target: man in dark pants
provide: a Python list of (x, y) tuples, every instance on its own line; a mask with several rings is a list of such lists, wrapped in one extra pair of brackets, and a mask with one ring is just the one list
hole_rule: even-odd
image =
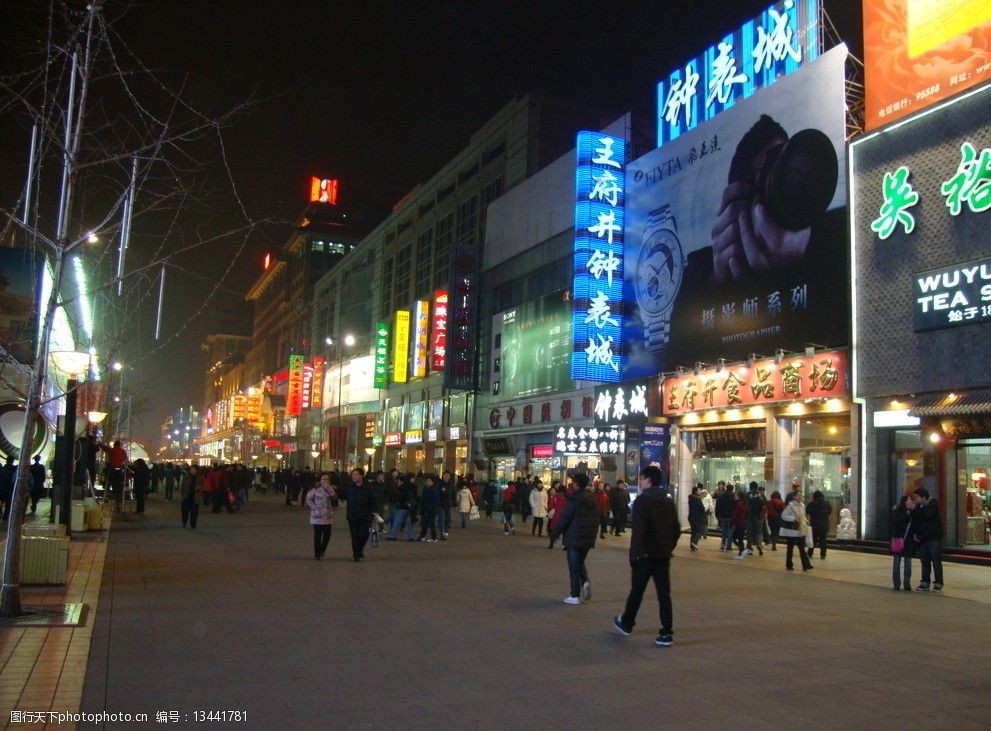
[(589, 478), (587, 474), (581, 473), (574, 476), (575, 493), (568, 500), (551, 534), (552, 542), (559, 535), (563, 535), (563, 543), (566, 550), (570, 579), (570, 595), (563, 600), (564, 604), (577, 605), (591, 598), (591, 587), (585, 564), (587, 554), (595, 545), (599, 524), (599, 511), (593, 494), (588, 490)]
[[(941, 592), (943, 587), (943, 574), (941, 558), (941, 542), (943, 531), (938, 505), (926, 488), (917, 488), (914, 493), (917, 505), (913, 512), (912, 523), (913, 536), (919, 548), (921, 563), (921, 582), (917, 588), (918, 591), (928, 591)], [(930, 577), (934, 578), (934, 583), (930, 584)]]
[(33, 480), (30, 495), (31, 503), (31, 507), (30, 511), (32, 515), (36, 514), (38, 501), (44, 496), (45, 484), (47, 476), (46, 469), (42, 463), (40, 455), (35, 455), (33, 463), (30, 467), (30, 472)]
[(658, 595), (661, 627), (654, 645), (669, 646), (673, 643), (673, 614), (670, 593), (670, 558), (680, 536), (681, 528), (674, 503), (660, 488), (661, 474), (659, 467), (649, 466), (641, 471), (639, 479), (640, 493), (633, 505), (631, 542), (629, 555), (632, 571), (631, 588), (623, 615), (614, 618), (613, 623), (617, 630), (626, 636), (631, 635), (646, 586), (652, 578)]
[(115, 510), (118, 514), (123, 512), (123, 506), (125, 475), (125, 470), (127, 463), (127, 452), (122, 448), (120, 440), (116, 440), (110, 447), (100, 443), (99, 448), (107, 454), (107, 470), (115, 504)]
[(356, 563), (362, 560), (364, 547), (368, 539), (373, 515), (377, 510), (374, 493), (364, 482), (364, 469), (355, 467), (350, 474), (351, 481), (344, 489), (343, 499), (347, 502), (346, 515), (351, 535), (353, 559)]

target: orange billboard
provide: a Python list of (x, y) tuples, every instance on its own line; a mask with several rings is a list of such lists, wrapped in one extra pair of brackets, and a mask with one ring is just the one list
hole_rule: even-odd
[(315, 176), (311, 176), (310, 191), (310, 202), (327, 203), (336, 205), (338, 201), (339, 187), (339, 181), (335, 179), (322, 179)]
[(986, 0), (864, 0), (865, 126), (870, 131), (921, 110), (932, 104), (991, 78), (991, 3)]

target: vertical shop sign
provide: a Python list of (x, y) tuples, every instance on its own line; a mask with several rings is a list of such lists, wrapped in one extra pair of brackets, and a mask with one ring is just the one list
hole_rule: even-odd
[(623, 360), (622, 342), (624, 269), (624, 225), (626, 142), (622, 138), (583, 130), (577, 137), (577, 158), (572, 322), (573, 346), (571, 361), (571, 377), (575, 380), (615, 382), (620, 380)]
[(427, 373), (427, 360), (429, 340), (429, 320), (430, 300), (418, 300), (415, 305), (414, 339), (413, 344), (413, 376), (420, 378), (425, 377)]
[(322, 408), (323, 403), (324, 374), (326, 362), (324, 356), (315, 356), (312, 365), (313, 370), (310, 402), (311, 408)]
[(378, 322), (376, 330), (375, 347), (374, 374), (374, 388), (379, 389), (387, 388), (388, 383), (388, 358), (389, 324), (386, 322)]
[(434, 294), (434, 302), (433, 319), (431, 333), (431, 362), (430, 367), (431, 371), (443, 371), (446, 363), (447, 324), (448, 314), (448, 293), (444, 290), (437, 290)]
[(406, 310), (400, 310), (395, 313), (393, 362), (393, 381), (397, 383), (405, 383), (408, 379), (410, 324), (410, 312)]
[(452, 246), (449, 267), (450, 275), (448, 291), (450, 297), (449, 328), (451, 355), (445, 370), (444, 383), (445, 388), (463, 391), (474, 390), (475, 361), (475, 337), (477, 313), (477, 292), (479, 263), (477, 247), (462, 244)]
[(297, 416), (301, 413), (302, 407), (303, 376), (304, 356), (300, 354), (293, 354), (289, 356), (287, 393), (285, 415), (288, 417)]
[(301, 409), (305, 410), (311, 408), (313, 377), (313, 366), (309, 363), (303, 364), (302, 378), (301, 401)]

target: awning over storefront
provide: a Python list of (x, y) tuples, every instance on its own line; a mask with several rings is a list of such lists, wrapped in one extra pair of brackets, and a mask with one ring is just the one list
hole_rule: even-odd
[(958, 394), (953, 393), (931, 396), (920, 399), (916, 405), (908, 411), (910, 415), (919, 417), (952, 416), (991, 413), (991, 391), (981, 390)]

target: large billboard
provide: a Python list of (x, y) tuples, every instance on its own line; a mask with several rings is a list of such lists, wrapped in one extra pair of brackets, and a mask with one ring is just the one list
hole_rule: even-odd
[(0, 247), (0, 345), (20, 363), (33, 363), (38, 326), (38, 284), (40, 276), (42, 258), (22, 249), (5, 247)]
[(570, 371), (571, 341), (571, 306), (566, 292), (558, 292), (521, 305), (497, 315), (502, 323), (498, 398), (509, 399), (568, 390), (572, 387)]
[(393, 369), (392, 380), (396, 383), (404, 383), (408, 381), (409, 363), (410, 325), (410, 310), (400, 310), (395, 313), (393, 336)]
[(781, 348), (799, 350), (812, 341), (833, 347), (847, 344), (848, 289), (847, 282), (844, 66), (848, 50), (840, 45), (779, 82), (628, 165), (625, 296), (627, 312), (623, 338), (627, 357), (624, 381), (717, 359), (744, 360), (752, 353), (768, 355)]
[(991, 359), (991, 164), (991, 82), (940, 103), (894, 125), (865, 136), (850, 144), (851, 228), (856, 396), (870, 396), (987, 387), (986, 369), (973, 367)]
[(819, 32), (820, 0), (777, 0), (757, 16), (672, 72), (657, 85), (657, 143), (660, 147), (775, 82), (782, 77), (799, 69), (802, 64), (818, 57), (820, 41)]
[(865, 127), (871, 130), (912, 114), (948, 97), (991, 78), (991, 4), (986, 0), (864, 0)]

